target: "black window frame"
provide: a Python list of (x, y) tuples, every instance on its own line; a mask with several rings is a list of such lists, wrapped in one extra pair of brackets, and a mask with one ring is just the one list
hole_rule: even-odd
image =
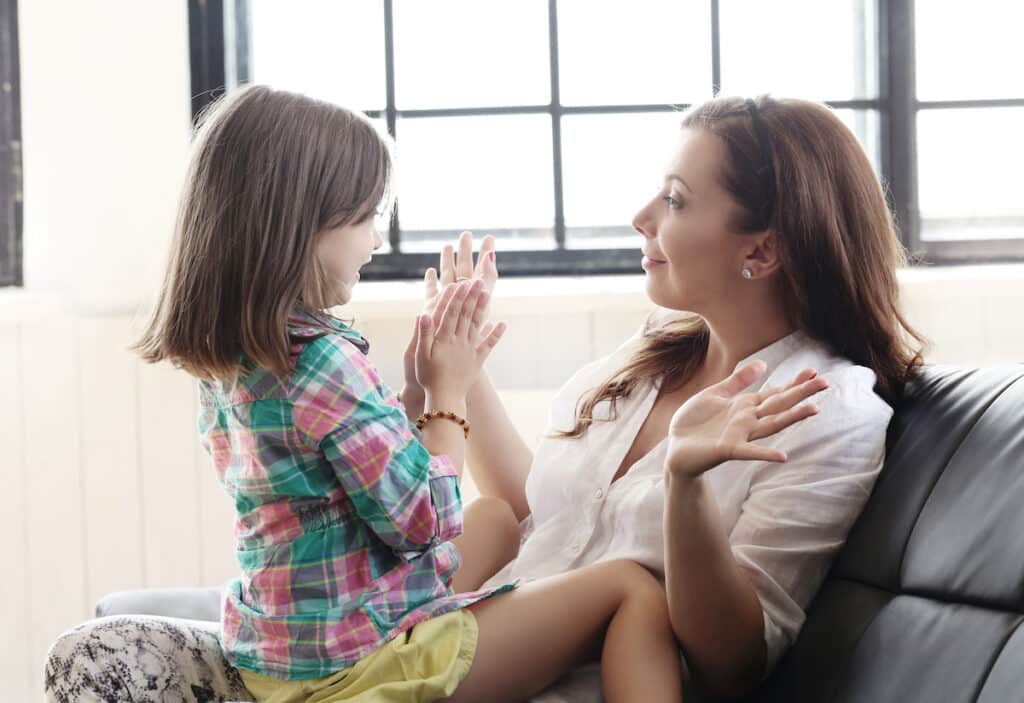
[[(878, 27), (877, 64), (878, 98), (826, 102), (831, 108), (875, 111), (879, 117), (880, 174), (912, 265), (1024, 261), (1024, 239), (935, 241), (922, 239), (917, 192), (916, 120), (920, 110), (1024, 105), (1024, 99), (927, 102), (915, 99), (914, 0), (874, 0)], [(552, 159), (555, 211), (554, 224), (555, 250), (501, 251), (502, 276), (641, 274), (636, 247), (621, 249), (565, 249), (566, 227), (563, 214), (561, 120), (565, 115), (667, 112), (689, 107), (684, 104), (563, 106), (560, 102), (558, 58), (558, 23), (557, 0), (548, 0), (551, 101), (547, 104), (509, 107), (397, 110), (395, 96), (392, 0), (384, 0), (386, 109), (366, 112), (369, 117), (383, 118), (393, 138), (399, 118), (548, 114), (552, 121)], [(249, 16), (247, 0), (189, 0), (193, 109), (194, 116), (221, 91), (249, 79)], [(364, 280), (419, 278), (427, 267), (436, 265), (437, 253), (402, 252), (400, 211), (397, 207), (388, 232), (391, 252), (377, 255), (362, 271)], [(711, 54), (710, 86), (715, 94), (721, 82), (719, 0), (708, 0), (710, 12)], [(502, 231), (490, 229), (500, 238)]]
[(17, 0), (0, 0), (0, 287), (19, 287), (23, 285), (23, 249), (22, 245), (23, 217), (21, 127), (20, 102), (20, 72), (18, 43)]

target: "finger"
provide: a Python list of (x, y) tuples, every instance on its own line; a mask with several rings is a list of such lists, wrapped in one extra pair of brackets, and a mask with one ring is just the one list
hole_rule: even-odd
[(751, 434), (749, 439), (758, 439), (772, 435), (802, 420), (817, 414), (820, 410), (816, 404), (805, 403), (776, 414), (760, 419)]
[(446, 338), (454, 335), (468, 294), (469, 287), (463, 282), (450, 287), (456, 291), (450, 298), (442, 315), (440, 324), (437, 330), (437, 336)]
[(460, 235), (458, 242), (458, 256), (456, 262), (456, 278), (471, 278), (473, 274), (473, 267), (472, 246), (473, 242), (472, 233), (468, 231), (463, 231)]
[(470, 335), (482, 334), (481, 329), (486, 321), (486, 314), (490, 299), (490, 295), (483, 285), (479, 295), (477, 306), (474, 308), (470, 322)]
[(737, 447), (734, 451), (731, 458), (737, 460), (763, 461), (776, 462), (784, 462), (788, 459), (786, 453), (778, 449), (758, 445), (750, 443), (746, 443)]
[(781, 390), (764, 399), (757, 405), (756, 415), (761, 418), (779, 413), (789, 409), (806, 399), (828, 388), (828, 383), (826, 379), (817, 376), (798, 385), (789, 387)]
[(416, 319), (414, 322), (414, 331), (409, 343), (404, 353), (404, 357), (406, 360), (415, 358), (420, 328), (420, 315), (417, 315)]
[(443, 248), (440, 257), (439, 268), (440, 266), (440, 280), (442, 286), (447, 286), (455, 281), (455, 268), (454, 251), (452, 245), (446, 244)]
[(767, 365), (762, 360), (754, 360), (744, 365), (735, 371), (728, 377), (716, 385), (717, 389), (727, 397), (735, 396), (751, 385), (760, 378), (762, 378), (767, 371)]
[(495, 323), (487, 320), (480, 328), (479, 332), (477, 346), (483, 343), (491, 333), (495, 327)]
[(431, 350), (434, 336), (432, 318), (428, 315), (417, 315), (417, 329), (415, 337), (416, 341), (416, 357), (418, 366), (423, 364), (429, 361), (431, 356)]
[(794, 386), (817, 377), (817, 371), (812, 368), (807, 368), (798, 373), (794, 380), (789, 386)]
[(494, 268), (494, 262), (495, 238), (491, 235), (486, 235), (481, 241), (480, 250), (478, 254), (476, 266), (474, 270), (474, 277), (482, 278), (486, 281), (492, 269), (496, 274), (496, 268)]
[(440, 328), (441, 319), (450, 301), (458, 289), (456, 285), (447, 285), (442, 290), (440, 298), (436, 306), (433, 311), (432, 318), (433, 328), (436, 330)]
[(483, 363), (497, 345), (507, 328), (505, 322), (499, 322), (494, 326), (482, 340), (476, 349), (480, 363)]
[(484, 294), (482, 281), (475, 279), (470, 286), (465, 303), (462, 309), (455, 334), (460, 337), (467, 336), (479, 326), (479, 322), (474, 327), (473, 323), (474, 317), (478, 316), (477, 309), (480, 307), (482, 294)]
[(438, 277), (437, 270), (431, 267), (427, 269), (424, 276), (425, 290), (425, 295), (428, 299), (435, 297), (438, 293)]

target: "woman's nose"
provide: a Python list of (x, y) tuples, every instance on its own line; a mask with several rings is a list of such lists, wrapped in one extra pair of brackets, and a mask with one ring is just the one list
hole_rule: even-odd
[(379, 249), (383, 245), (383, 241), (378, 230), (374, 227), (373, 234), (373, 250), (375, 251)]
[(632, 226), (635, 231), (646, 238), (654, 238), (654, 228), (650, 220), (649, 209), (649, 204), (641, 209), (634, 217), (632, 221)]

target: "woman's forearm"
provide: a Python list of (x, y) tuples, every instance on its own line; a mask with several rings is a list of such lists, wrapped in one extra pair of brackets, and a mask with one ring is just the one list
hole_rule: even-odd
[(526, 478), (533, 460), (532, 452), (516, 430), (486, 372), (482, 371), (467, 397), (467, 409), (471, 430), (466, 450), (467, 462), (474, 480), (482, 495), (498, 497), (510, 504), (518, 520), (524, 520), (529, 513), (525, 492)]
[(704, 476), (681, 478), (673, 477), (668, 470), (666, 477), (665, 541), (666, 547), (666, 590), (673, 629), (695, 677), (714, 694), (728, 698), (741, 696), (760, 680), (766, 656), (762, 608), (755, 589), (734, 559), (727, 536), (722, 529), (718, 506)]

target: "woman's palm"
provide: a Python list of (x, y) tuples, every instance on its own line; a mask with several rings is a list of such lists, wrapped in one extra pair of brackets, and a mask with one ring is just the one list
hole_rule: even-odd
[(736, 459), (774, 461), (786, 461), (786, 454), (780, 450), (753, 444), (754, 440), (772, 435), (798, 421), (817, 413), (817, 406), (798, 403), (827, 388), (827, 382), (810, 369), (801, 372), (788, 387), (742, 394), (744, 389), (763, 376), (767, 369), (763, 362), (756, 361), (742, 367), (722, 382), (711, 386), (688, 399), (673, 415), (669, 428), (666, 468), (677, 474), (697, 476), (725, 461)]

